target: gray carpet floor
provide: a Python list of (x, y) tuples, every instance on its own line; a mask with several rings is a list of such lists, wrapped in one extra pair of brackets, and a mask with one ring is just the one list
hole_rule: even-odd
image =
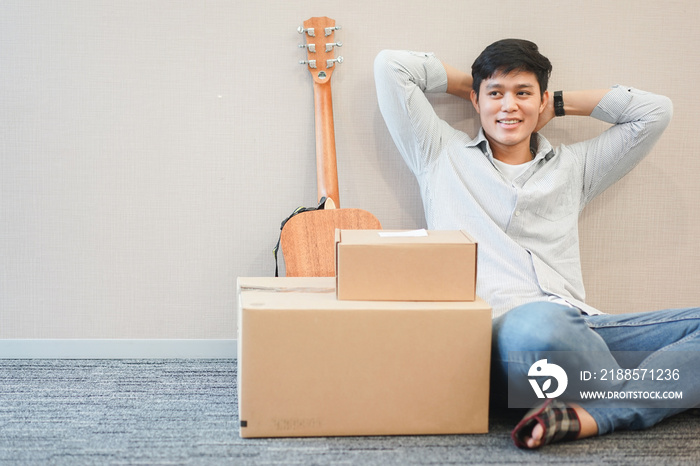
[(508, 433), (517, 420), (512, 413), (494, 411), (490, 419), (490, 433), (485, 435), (419, 436), (277, 439), (240, 439), (237, 430), (236, 366), (234, 360), (0, 360), (0, 465), (160, 464), (323, 465), (329, 464), (396, 465), (505, 464), (700, 464), (700, 416), (684, 413), (644, 432), (619, 432), (609, 436), (550, 446), (537, 452), (521, 451), (512, 445)]

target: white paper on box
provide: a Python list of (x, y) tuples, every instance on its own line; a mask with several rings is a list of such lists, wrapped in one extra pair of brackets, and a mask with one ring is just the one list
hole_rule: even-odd
[(381, 231), (378, 233), (380, 237), (424, 237), (428, 236), (427, 230), (423, 229), (418, 230), (400, 231)]

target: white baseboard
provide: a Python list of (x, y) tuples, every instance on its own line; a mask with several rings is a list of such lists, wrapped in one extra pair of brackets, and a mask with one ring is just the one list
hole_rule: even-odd
[(146, 339), (140, 340), (118, 339), (4, 339), (0, 339), (0, 359), (235, 359), (237, 355), (237, 339), (223, 340), (184, 339), (180, 340), (168, 339)]

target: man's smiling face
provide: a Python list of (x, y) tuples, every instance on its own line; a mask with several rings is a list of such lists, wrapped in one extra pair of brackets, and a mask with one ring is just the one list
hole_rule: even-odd
[[(479, 95), (472, 91), (472, 102), (480, 117), (482, 127), (491, 147), (495, 157), (500, 159), (503, 154), (520, 154), (529, 153), (530, 138), (536, 127), (540, 115), (545, 108), (547, 102), (548, 94), (542, 94), (535, 74), (527, 71), (514, 71), (507, 74), (497, 74), (481, 82)], [(504, 162), (510, 162), (507, 158)]]

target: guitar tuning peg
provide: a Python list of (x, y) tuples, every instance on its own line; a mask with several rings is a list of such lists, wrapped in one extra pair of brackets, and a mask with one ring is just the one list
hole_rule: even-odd
[(335, 43), (326, 43), (325, 46), (325, 51), (328, 52), (332, 51), (334, 46), (339, 47), (343, 46), (342, 45), (342, 42), (337, 42)]
[(329, 68), (333, 67), (336, 62), (340, 64), (340, 62), (341, 64), (344, 60), (342, 56), (338, 56), (337, 58), (333, 59), (329, 59), (328, 58), (326, 67)]
[(341, 28), (341, 26), (337, 26), (333, 27), (326, 27), (325, 30), (325, 36), (327, 36), (331, 35), (333, 31), (342, 29)]
[(299, 64), (308, 64), (309, 68), (315, 69), (316, 67), (317, 69), (316, 60), (301, 60), (300, 59)]
[(316, 51), (316, 45), (314, 44), (299, 44), (298, 47), (301, 48), (307, 48), (309, 52), (315, 53)]
[(303, 34), (305, 31), (311, 37), (315, 37), (315, 32), (314, 28), (310, 28), (306, 29), (302, 26), (297, 27), (297, 31), (301, 34)]

